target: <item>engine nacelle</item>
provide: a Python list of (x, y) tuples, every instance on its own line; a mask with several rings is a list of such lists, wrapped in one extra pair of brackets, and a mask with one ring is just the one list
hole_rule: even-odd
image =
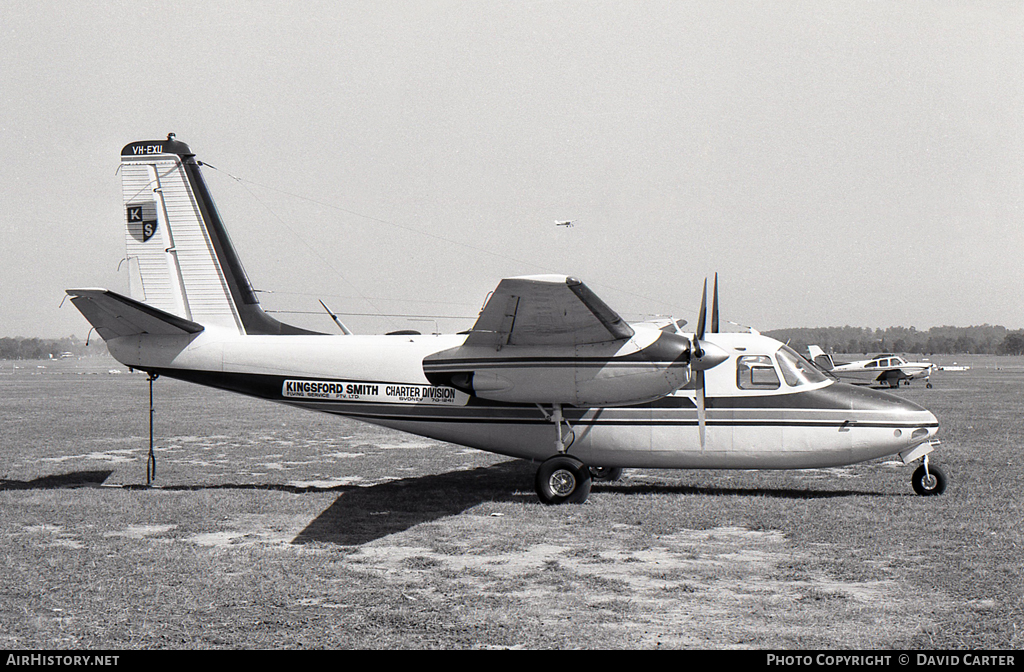
[(561, 404), (589, 407), (636, 404), (662, 397), (685, 385), (690, 379), (691, 342), (683, 336), (662, 331), (636, 335), (654, 339), (643, 347), (638, 344), (638, 338), (572, 346), (509, 346), (499, 349), (488, 346), (462, 346), (431, 355), (423, 363), (425, 375), (432, 384), (450, 386), (481, 398), (497, 401), (521, 403)]

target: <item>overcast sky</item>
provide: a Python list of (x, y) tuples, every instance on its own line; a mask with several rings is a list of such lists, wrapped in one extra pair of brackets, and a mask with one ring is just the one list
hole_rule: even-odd
[[(877, 327), (996, 324), (1024, 328), (1024, 3), (1014, 2), (834, 2), (421, 0), (318, 2), (0, 2), (0, 336), (85, 336), (90, 326), (64, 297), (64, 288), (100, 286), (127, 293), (119, 156), (122, 145), (175, 133), (207, 164), (206, 178), (253, 283), (268, 310), (316, 312), (321, 298), (358, 333), (400, 328), (459, 330), (470, 326), (484, 298), (503, 276), (559, 272), (579, 277), (629, 320), (667, 312), (695, 323), (703, 279), (719, 272), (723, 318), (763, 330), (807, 326)], [(329, 332), (335, 329), (324, 315), (282, 314), (277, 317)], [(419, 322), (378, 313), (435, 316)]]

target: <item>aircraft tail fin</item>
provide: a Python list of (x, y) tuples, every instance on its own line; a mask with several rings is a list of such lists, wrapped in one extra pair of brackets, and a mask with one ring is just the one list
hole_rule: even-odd
[(234, 330), (241, 334), (310, 334), (317, 333), (279, 322), (263, 311), (231, 242), (202, 175), (200, 165), (188, 146), (170, 134), (165, 141), (140, 141), (127, 144), (121, 151), (121, 171), (126, 223), (126, 238), (130, 293), (134, 300), (191, 323)]
[(139, 334), (170, 335), (195, 334), (205, 330), (201, 325), (105, 289), (68, 289), (67, 292), (72, 302), (93, 326), (104, 340)]
[(829, 371), (833, 370), (835, 366), (831, 356), (823, 351), (818, 345), (808, 345), (808, 351), (812, 361), (824, 370)]

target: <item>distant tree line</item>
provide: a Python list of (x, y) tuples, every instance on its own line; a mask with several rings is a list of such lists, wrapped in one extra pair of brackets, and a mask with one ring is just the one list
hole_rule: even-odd
[(827, 352), (875, 354), (885, 352), (921, 354), (996, 354), (1019, 355), (1024, 354), (1024, 330), (1011, 331), (1004, 327), (985, 324), (980, 326), (960, 327), (944, 326), (932, 328), (926, 331), (919, 331), (912, 327), (891, 327), (887, 329), (875, 329), (851, 327), (802, 328), (780, 329), (764, 333), (769, 336), (784, 342), (805, 355), (807, 345), (817, 345)]
[(104, 342), (99, 338), (92, 338), (88, 344), (74, 336), (58, 339), (22, 338), (0, 338), (0, 360), (29, 359), (40, 359), (59, 358), (64, 352), (76, 357), (86, 355), (103, 354), (107, 352)]

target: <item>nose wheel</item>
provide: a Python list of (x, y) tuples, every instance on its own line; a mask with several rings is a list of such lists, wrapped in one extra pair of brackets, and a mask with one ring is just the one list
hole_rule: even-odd
[(947, 485), (947, 479), (943, 471), (937, 467), (929, 465), (926, 456), (922, 464), (915, 471), (912, 477), (912, 485), (914, 490), (918, 495), (925, 496), (929, 496), (942, 494), (945, 490)]
[(590, 470), (580, 461), (568, 455), (556, 455), (543, 462), (537, 472), (535, 479), (535, 489), (541, 501), (546, 504), (560, 504), (564, 503), (579, 504), (586, 502), (591, 489), (592, 481)]

